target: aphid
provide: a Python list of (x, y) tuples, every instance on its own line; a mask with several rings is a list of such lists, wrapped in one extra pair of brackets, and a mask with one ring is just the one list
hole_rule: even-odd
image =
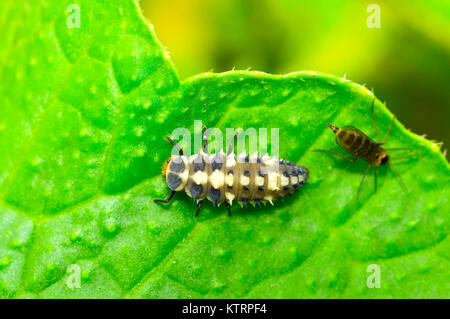
[(343, 159), (353, 162), (360, 158), (367, 161), (368, 164), (366, 168), (358, 189), (356, 199), (358, 201), (361, 188), (371, 165), (374, 167), (374, 183), (375, 193), (377, 190), (377, 167), (379, 166), (388, 164), (399, 179), (403, 187), (407, 190), (406, 186), (398, 172), (391, 162), (395, 160), (407, 158), (417, 155), (413, 153), (395, 158), (391, 158), (386, 151), (403, 150), (409, 150), (410, 152), (414, 151), (410, 147), (398, 148), (384, 148), (380, 146), (383, 145), (387, 142), (392, 128), (393, 123), (396, 117), (394, 116), (391, 121), (384, 141), (382, 143), (374, 115), (374, 103), (375, 99), (372, 100), (372, 121), (378, 137), (379, 143), (375, 142), (370, 138), (359, 130), (351, 126), (346, 126), (339, 128), (327, 122), (328, 127), (336, 134), (336, 143), (345, 151), (354, 156), (353, 159), (330, 150), (318, 149), (312, 151), (319, 151), (326, 152)]
[(184, 191), (197, 202), (197, 208), (195, 216), (197, 216), (202, 206), (203, 200), (206, 198), (212, 202), (214, 206), (219, 205), (224, 202), (230, 216), (232, 203), (236, 201), (247, 208), (247, 203), (260, 205), (269, 202), (273, 205), (273, 201), (290, 194), (307, 182), (309, 172), (305, 167), (291, 163), (282, 159), (281, 160), (265, 155), (261, 157), (256, 154), (250, 155), (243, 153), (238, 156), (234, 155), (234, 144), (238, 135), (235, 135), (228, 148), (227, 154), (221, 152), (207, 156), (207, 149), (206, 128), (204, 127), (202, 132), (203, 136), (203, 149), (200, 153), (188, 157), (183, 155), (183, 149), (168, 137), (165, 138), (178, 149), (179, 155), (173, 155), (163, 164), (162, 173), (171, 192), (166, 199), (153, 199), (156, 201), (168, 203), (177, 191)]

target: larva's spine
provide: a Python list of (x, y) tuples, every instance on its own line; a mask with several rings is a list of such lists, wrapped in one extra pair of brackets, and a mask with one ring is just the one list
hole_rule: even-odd
[(271, 203), (278, 198), (291, 194), (306, 182), (308, 175), (308, 171), (305, 167), (265, 155), (261, 157), (256, 154), (250, 155), (243, 153), (236, 157), (233, 153), (227, 155), (222, 152), (210, 155), (201, 152), (190, 157), (182, 156), (174, 156), (169, 163), (166, 178), (167, 185), (174, 191), (186, 190), (187, 195), (198, 201), (207, 198), (215, 205), (225, 201), (230, 204), (237, 202), (244, 206), (249, 202), (253, 204), (259, 204), (267, 201)]

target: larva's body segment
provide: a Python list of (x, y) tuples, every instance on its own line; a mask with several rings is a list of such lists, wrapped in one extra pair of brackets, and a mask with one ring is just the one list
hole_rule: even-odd
[(261, 157), (256, 154), (250, 155), (243, 153), (236, 157), (233, 153), (227, 155), (222, 152), (210, 155), (201, 152), (189, 157), (182, 155), (172, 157), (169, 162), (166, 174), (166, 181), (171, 190), (176, 191), (184, 190), (186, 194), (198, 202), (206, 198), (215, 205), (225, 202), (230, 205), (235, 202), (245, 205), (249, 202), (253, 204), (267, 201), (271, 203), (278, 198), (291, 194), (306, 182), (308, 175), (308, 171), (305, 167), (265, 155)]

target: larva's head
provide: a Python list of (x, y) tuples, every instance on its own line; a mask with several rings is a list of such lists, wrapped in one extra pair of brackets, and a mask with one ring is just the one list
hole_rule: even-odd
[(171, 156), (170, 158), (165, 161), (164, 162), (162, 166), (162, 173), (163, 177), (166, 177), (168, 167), (171, 161), (174, 156)]
[(164, 162), (162, 169), (162, 173), (166, 180), (167, 185), (173, 190), (178, 191), (182, 190), (185, 186), (187, 182), (187, 179), (189, 171), (188, 160), (185, 156), (174, 155)]

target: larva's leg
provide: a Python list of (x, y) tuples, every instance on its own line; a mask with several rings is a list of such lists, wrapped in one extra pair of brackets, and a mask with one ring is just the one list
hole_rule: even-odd
[(198, 200), (197, 207), (195, 214), (195, 217), (197, 217), (199, 213), (202, 206), (202, 204), (203, 200), (200, 200), (199, 202)]
[(173, 141), (170, 137), (166, 136), (166, 139), (174, 146), (175, 146), (178, 151), (180, 156), (183, 155), (183, 151), (181, 147)]
[(228, 216), (232, 217), (231, 216), (231, 207), (229, 203), (227, 202), (225, 202), (225, 205), (228, 211)]
[(364, 181), (368, 173), (368, 171), (370, 167), (371, 164), (369, 162), (364, 172), (364, 174), (361, 180), (360, 184), (358, 188), (356, 199), (358, 201), (359, 201), (359, 197), (360, 191), (362, 187)]
[(335, 152), (330, 150), (320, 149), (314, 149), (313, 152), (325, 152), (333, 155), (346, 160), (351, 162), (355, 162), (358, 158), (356, 157), (352, 159), (346, 156)]
[(228, 155), (232, 153), (233, 153), (234, 149), (234, 145), (236, 142), (238, 135), (239, 137), (239, 132), (235, 132), (233, 139), (230, 143), (228, 147), (227, 154)]
[(167, 203), (171, 200), (175, 193), (176, 192), (172, 190), (171, 192), (166, 199), (161, 199), (157, 198), (153, 200), (156, 202), (160, 202)]
[(206, 132), (207, 129), (205, 125), (202, 130), (203, 144), (203, 152), (207, 153), (208, 151), (207, 137)]

